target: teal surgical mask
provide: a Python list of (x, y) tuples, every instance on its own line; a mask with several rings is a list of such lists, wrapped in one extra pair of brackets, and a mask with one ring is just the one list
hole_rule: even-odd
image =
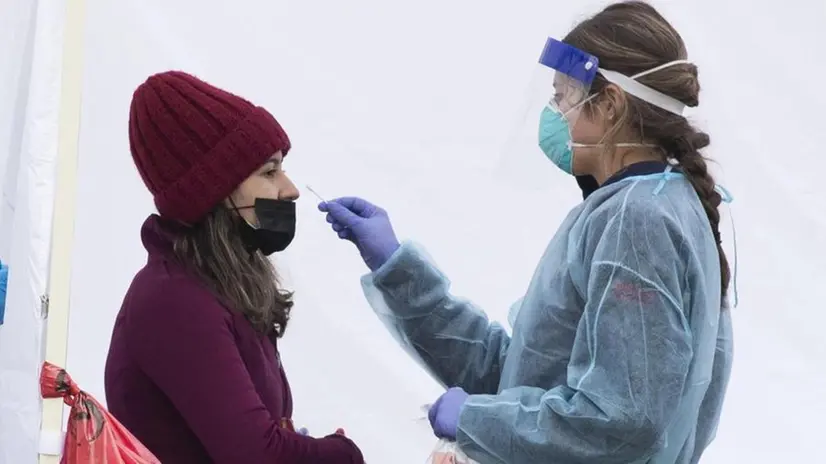
[(568, 174), (573, 175), (573, 145), (570, 126), (566, 117), (560, 110), (548, 104), (543, 110), (540, 117), (539, 130), (539, 146), (551, 162)]
[[(550, 161), (569, 175), (575, 175), (573, 171), (574, 151), (576, 147), (591, 148), (602, 147), (604, 144), (581, 144), (573, 142), (570, 125), (565, 115), (552, 105), (548, 105), (543, 110), (540, 116), (539, 131), (539, 146)], [(615, 147), (651, 147), (654, 145), (638, 143), (616, 143)], [(575, 111), (579, 106), (568, 111)]]

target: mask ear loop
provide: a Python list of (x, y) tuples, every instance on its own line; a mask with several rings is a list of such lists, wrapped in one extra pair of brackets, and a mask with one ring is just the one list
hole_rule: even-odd
[(580, 108), (584, 108), (585, 104), (586, 104), (590, 101), (598, 96), (598, 94), (594, 94), (589, 96), (582, 101), (572, 107), (568, 110), (562, 113), (567, 119), (568, 114)]
[[(563, 114), (567, 120), (567, 115), (571, 112), (575, 110), (580, 109), (584, 110), (585, 105), (592, 100), (598, 96), (598, 94), (593, 94), (584, 99), (583, 101), (575, 105)], [(584, 148), (589, 148), (601, 146), (607, 134), (600, 139), (599, 143), (593, 145), (587, 144), (575, 143), (571, 138), (571, 148), (575, 147)], [(573, 128), (569, 125), (569, 128), (572, 132)]]
[(238, 207), (231, 197), (227, 198), (236, 214), (239, 218), (252, 228), (257, 230), (259, 227), (252, 224), (243, 217), (240, 213), (240, 209), (247, 209), (254, 208), (254, 205), (246, 206), (242, 207)]
[[(251, 234), (254, 238), (255, 234), (255, 231), (259, 229), (258, 227), (253, 225), (248, 221), (243, 216), (240, 212), (241, 209), (245, 209), (254, 208), (254, 206), (247, 206), (240, 209), (230, 196), (228, 199), (233, 210), (238, 218), (245, 224), (251, 228), (249, 229), (244, 229), (243, 226), (239, 225), (243, 242), (243, 237), (247, 234)], [(249, 254), (250, 263), (256, 259), (256, 253), (257, 247), (252, 247), (245, 245)]]

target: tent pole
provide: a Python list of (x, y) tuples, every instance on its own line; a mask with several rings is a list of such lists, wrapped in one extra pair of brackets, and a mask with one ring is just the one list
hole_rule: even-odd
[[(45, 360), (62, 367), (66, 366), (68, 335), (71, 274), (71, 254), (73, 244), (77, 189), (77, 164), (80, 122), (86, 0), (66, 0), (66, 13), (64, 31), (58, 137), (58, 146), (55, 183), (55, 191), (48, 293), (49, 297), (45, 336)], [(43, 400), (41, 428), (41, 438), (62, 436), (63, 418), (63, 401), (59, 399)], [(58, 464), (59, 458), (53, 451), (45, 452), (41, 446), (39, 464)]]

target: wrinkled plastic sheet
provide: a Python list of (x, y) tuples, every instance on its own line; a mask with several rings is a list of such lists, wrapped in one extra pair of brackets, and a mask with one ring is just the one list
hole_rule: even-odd
[(160, 464), (159, 460), (102, 406), (96, 399), (80, 389), (64, 369), (47, 362), (43, 366), (40, 379), (41, 395), (45, 398), (61, 398), (71, 407), (61, 464)]
[(426, 464), (478, 464), (463, 453), (455, 442), (444, 440), (440, 440), (426, 462)]

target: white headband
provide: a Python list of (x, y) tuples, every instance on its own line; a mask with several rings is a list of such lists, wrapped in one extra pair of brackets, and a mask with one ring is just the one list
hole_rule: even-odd
[(604, 69), (598, 69), (598, 71), (605, 79), (621, 88), (628, 93), (649, 103), (663, 109), (678, 115), (682, 115), (686, 105), (676, 99), (651, 88), (637, 81), (638, 78), (672, 66), (680, 64), (687, 64), (691, 62), (685, 60), (675, 60), (629, 77), (618, 72)]

